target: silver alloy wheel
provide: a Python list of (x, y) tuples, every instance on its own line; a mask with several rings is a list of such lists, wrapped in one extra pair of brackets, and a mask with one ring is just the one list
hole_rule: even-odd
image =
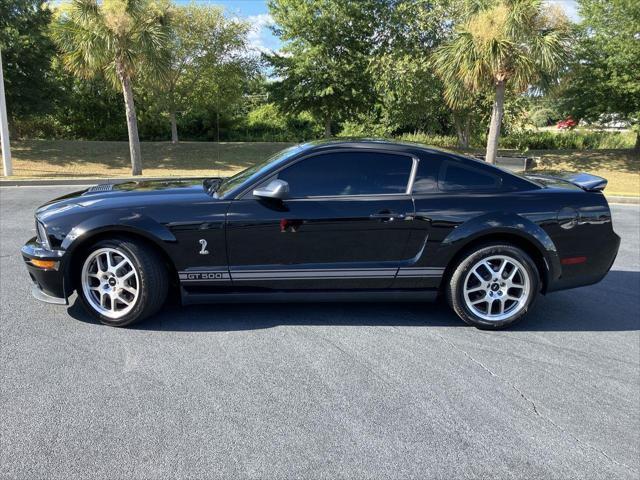
[(81, 282), (84, 295), (90, 306), (100, 314), (111, 319), (118, 319), (129, 313), (135, 305), (139, 296), (140, 285), (138, 273), (133, 263), (126, 254), (119, 250), (112, 248), (101, 248), (92, 252), (84, 262), (81, 275)]
[(522, 263), (512, 257), (504, 255), (494, 255), (478, 261), (471, 269), (464, 280), (463, 293), (466, 306), (474, 314), (484, 320), (491, 321), (502, 321), (520, 312), (526, 305), (529, 295), (531, 282), (527, 271)]

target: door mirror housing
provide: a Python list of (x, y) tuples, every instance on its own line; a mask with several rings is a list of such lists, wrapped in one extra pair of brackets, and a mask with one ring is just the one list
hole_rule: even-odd
[(282, 200), (287, 198), (289, 193), (289, 186), (287, 182), (283, 180), (275, 179), (270, 182), (270, 183), (263, 187), (254, 189), (252, 193), (255, 197), (275, 199)]

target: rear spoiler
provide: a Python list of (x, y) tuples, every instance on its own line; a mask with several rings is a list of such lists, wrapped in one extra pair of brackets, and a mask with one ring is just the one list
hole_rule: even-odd
[(526, 176), (535, 180), (551, 180), (556, 181), (558, 180), (567, 182), (577, 186), (586, 191), (592, 192), (604, 190), (607, 185), (607, 180), (601, 177), (582, 172), (580, 173), (562, 173), (555, 175), (533, 174), (527, 174)]

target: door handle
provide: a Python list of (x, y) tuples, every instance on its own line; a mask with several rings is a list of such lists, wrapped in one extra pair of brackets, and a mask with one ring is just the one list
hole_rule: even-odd
[(396, 219), (402, 219), (406, 218), (406, 215), (392, 212), (378, 212), (380, 213), (371, 214), (370, 217), (372, 219), (377, 219), (389, 221), (392, 221)]

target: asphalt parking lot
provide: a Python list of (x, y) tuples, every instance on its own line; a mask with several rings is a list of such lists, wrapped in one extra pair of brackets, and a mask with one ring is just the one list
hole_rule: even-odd
[(526, 320), (507, 332), (484, 332), (465, 326), (441, 304), (228, 305), (166, 308), (159, 316), (132, 329), (109, 328), (93, 322), (78, 306), (63, 307), (43, 304), (31, 298), (30, 283), (19, 254), (20, 245), (33, 233), (33, 210), (38, 204), (79, 187), (0, 187), (0, 478), (118, 478), (465, 478), (638, 479), (640, 473), (640, 207), (613, 206), (615, 229), (622, 238), (621, 252), (609, 276), (598, 285), (542, 297)]

